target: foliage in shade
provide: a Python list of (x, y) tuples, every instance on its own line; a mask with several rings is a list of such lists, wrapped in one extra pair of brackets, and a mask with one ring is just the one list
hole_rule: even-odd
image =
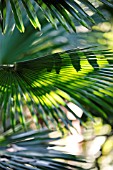
[(13, 27), (9, 26), (5, 35), (2, 35), (2, 33), (0, 33), (0, 51), (1, 49), (0, 56), (0, 65), (3, 64), (13, 64), (14, 62), (27, 60), (53, 53), (56, 51), (61, 51), (61, 48), (66, 46), (68, 44), (66, 36), (66, 32), (59, 25), (59, 31), (54, 30), (49, 23), (46, 22), (44, 18), (40, 18), (43, 20), (41, 21), (43, 24), (43, 29), (40, 31), (34, 30), (28, 22), (26, 25), (26, 32), (23, 34), (20, 33), (16, 28), (17, 27), (11, 28)]
[[(67, 31), (70, 31), (70, 27), (71, 28), (75, 31), (76, 31), (76, 27), (74, 23), (72, 18), (69, 16), (71, 16), (82, 25), (87, 28), (90, 28), (90, 25), (96, 23), (88, 13), (84, 7), (81, 6), (83, 6), (87, 7), (93, 12), (97, 13), (99, 16), (104, 18), (103, 14), (94, 6), (96, 5), (91, 2), (93, 1), (87, 0), (77, 0), (79, 1), (71, 0), (61, 0), (63, 1), (57, 0), (10, 0), (1, 0), (0, 3), (0, 25), (3, 33), (5, 31), (8, 24), (9, 11), (12, 11), (15, 21), (16, 25), (20, 32), (24, 32), (24, 23), (22, 18), (23, 16), (23, 7), (26, 11), (28, 18), (33, 26), (35, 28), (40, 30), (41, 29), (41, 25), (39, 20), (39, 16), (37, 12), (37, 7), (40, 7), (44, 15), (51, 24), (56, 28), (57, 28), (56, 19), (60, 22)], [(98, 4), (102, 3), (107, 5), (111, 7), (113, 7), (113, 0), (100, 0), (100, 2), (99, 2), (97, 1)]]
[[(0, 142), (0, 169), (3, 170), (13, 169), (18, 170), (22, 169), (35, 170), (48, 170), (46, 169), (55, 170), (61, 170), (65, 169), (67, 170), (71, 170), (75, 169), (84, 170), (83, 166), (85, 162), (86, 164), (87, 162), (88, 161), (81, 156), (76, 156), (63, 152), (60, 151), (60, 147), (64, 147), (63, 146), (59, 146), (59, 150), (55, 150), (53, 147), (57, 145), (53, 144), (50, 144), (50, 142), (55, 142), (53, 141), (58, 140), (58, 136), (57, 138), (54, 137), (50, 138), (49, 135), (52, 131), (44, 130), (40, 130), (42, 131), (30, 131), (14, 135), (11, 134), (5, 137), (4, 135), (4, 139)], [(89, 166), (92, 167), (92, 165)]]

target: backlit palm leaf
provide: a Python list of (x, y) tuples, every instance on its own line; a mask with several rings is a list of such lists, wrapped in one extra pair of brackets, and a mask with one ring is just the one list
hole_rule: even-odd
[[(100, 114), (107, 122), (108, 118), (113, 111), (113, 107), (111, 102), (113, 98), (113, 73), (112, 67), (113, 53), (105, 50), (104, 51), (94, 50), (90, 48), (69, 50), (65, 52), (62, 52), (51, 54), (46, 55), (48, 47), (51, 43), (46, 45), (46, 38), (48, 42), (52, 42), (48, 40), (54, 39), (56, 34), (50, 34), (50, 27), (45, 27), (45, 34), (49, 36), (45, 37), (43, 33), (37, 32), (32, 32), (32, 28), (28, 27), (24, 34), (19, 33), (16, 29), (10, 34), (1, 35), (0, 72), (0, 100), (1, 108), (2, 122), (5, 129), (6, 127), (6, 121), (9, 116), (10, 118), (12, 127), (14, 128), (18, 119), (22, 125), (25, 126), (25, 116), (24, 111), (25, 106), (28, 107), (34, 120), (37, 124), (39, 123), (37, 115), (40, 115), (41, 119), (44, 121), (45, 125), (49, 127), (50, 121), (55, 127), (58, 126), (61, 130), (62, 126), (61, 121), (67, 129), (71, 123), (68, 119), (65, 113), (64, 108), (68, 111), (72, 113), (76, 118), (80, 119), (71, 108), (70, 109), (67, 103), (68, 101), (73, 103), (79, 106), (84, 112), (88, 117), (92, 118), (92, 113)], [(5, 45), (5, 49), (1, 48)]]
[[(56, 19), (61, 23), (66, 30), (70, 31), (70, 26), (75, 32), (76, 30), (76, 28), (72, 18), (69, 16), (71, 16), (82, 25), (88, 28), (89, 28), (92, 23), (94, 23), (94, 21), (88, 13), (86, 9), (87, 6), (92, 12), (96, 12), (99, 16), (104, 17), (100, 11), (94, 6), (96, 5), (91, 2), (93, 1), (85, 0), (77, 0), (79, 1), (71, 0), (61, 0), (63, 1), (57, 0), (19, 0), (21, 1), (15, 0), (1, 0), (0, 3), (0, 20), (2, 31), (4, 32), (7, 25), (7, 17), (9, 17), (9, 11), (12, 11), (14, 16), (16, 25), (20, 32), (24, 32), (24, 25), (22, 17), (23, 13), (22, 11), (24, 7), (25, 8), (27, 15), (32, 25), (36, 28), (41, 29), (41, 25), (39, 19), (39, 11), (37, 14), (37, 7), (40, 7), (43, 13), (49, 22), (51, 22), (54, 27), (56, 27)], [(113, 0), (101, 0), (99, 1), (111, 7), (113, 7)], [(99, 5), (100, 3), (97, 1), (96, 3)]]
[[(45, 27), (42, 30), (42, 32), (38, 32), (33, 29), (30, 25), (26, 25), (26, 30), (25, 34), (20, 34), (16, 27), (13, 31), (9, 29), (5, 35), (0, 34), (0, 73), (2, 76), (2, 72), (4, 67), (9, 64), (12, 64), (20, 60), (21, 61), (28, 59), (27, 60), (42, 56), (43, 55), (51, 54), (52, 52), (61, 50), (61, 47), (67, 44), (67, 39), (63, 36), (64, 34), (64, 30), (61, 30), (63, 29), (59, 27), (59, 31), (55, 31), (45, 20), (42, 20), (43, 23), (45, 23)], [(6, 98), (10, 100), (8, 103), (2, 105), (2, 101), (1, 101), (4, 89), (3, 84), (1, 84), (0, 87), (0, 108), (0, 112), (7, 110), (3, 117), (3, 125), (5, 122), (5, 118), (9, 117), (9, 114), (6, 113), (10, 112), (11, 114), (11, 118), (12, 116), (13, 120), (11, 124), (13, 123), (13, 127), (15, 125), (16, 121), (16, 114), (12, 114), (17, 112), (18, 112), (20, 116), (20, 121), (23, 125), (25, 123), (24, 118), (22, 114), (23, 110), (24, 109), (20, 106), (24, 105), (17, 99), (16, 105), (13, 102), (9, 103), (12, 99), (12, 97), (8, 95), (9, 87), (7, 92), (5, 93), (7, 93), (6, 97), (4, 96)], [(31, 108), (31, 112), (33, 115), (35, 121), (36, 117), (35, 108)], [(14, 107), (11, 108), (13, 109), (8, 109), (8, 104), (10, 108), (11, 104), (13, 106), (13, 103)], [(31, 100), (28, 99), (28, 103), (31, 105)], [(18, 106), (15, 111), (15, 107), (18, 105)], [(15, 94), (18, 93), (18, 89)], [(20, 94), (19, 98), (19, 100), (21, 96), (23, 98)], [(10, 91), (12, 95), (14, 94)]]

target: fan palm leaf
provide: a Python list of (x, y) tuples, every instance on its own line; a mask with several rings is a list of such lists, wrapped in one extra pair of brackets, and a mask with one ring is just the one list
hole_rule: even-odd
[[(64, 0), (60, 1), (54, 0), (29, 0), (19, 0), (21, 1), (15, 0), (1, 0), (0, 3), (0, 20), (2, 31), (5, 32), (8, 22), (7, 17), (9, 17), (9, 11), (12, 11), (15, 21), (16, 25), (20, 32), (24, 32), (24, 23), (22, 17), (23, 11), (22, 13), (23, 8), (25, 9), (28, 17), (31, 23), (35, 28), (40, 30), (41, 29), (41, 25), (39, 20), (39, 16), (37, 12), (37, 7), (41, 7), (40, 8), (45, 16), (49, 22), (51, 22), (54, 27), (58, 27), (56, 25), (56, 19), (61, 23), (66, 30), (70, 31), (70, 26), (75, 32), (76, 30), (76, 28), (72, 18), (69, 17), (71, 16), (82, 25), (89, 29), (90, 25), (94, 23), (94, 21), (88, 13), (84, 7), (84, 6), (89, 8), (92, 12), (96, 12), (99, 16), (104, 18), (104, 17), (100, 11), (94, 6), (96, 5), (91, 2), (93, 1), (85, 0), (87, 1), (79, 0), (78, 1), (72, 0)], [(113, 1), (111, 0), (100, 0), (100, 2), (97, 1), (98, 5), (101, 3), (103, 3), (111, 7), (113, 7)]]
[[(51, 45), (45, 42), (49, 42), (50, 39), (56, 38), (56, 34), (50, 34), (50, 27), (46, 27), (44, 34), (39, 32), (34, 32), (31, 27), (27, 27), (27, 31), (23, 34), (19, 33), (16, 28), (12, 31), (4, 35), (1, 34), (1, 45), (0, 68), (0, 98), (2, 121), (5, 130), (7, 126), (7, 119), (9, 116), (11, 121), (10, 123), (14, 129), (17, 120), (19, 120), (22, 125), (25, 126), (25, 120), (24, 107), (27, 106), (31, 113), (35, 123), (39, 123), (37, 114), (39, 114), (47, 127), (49, 127), (50, 122), (56, 127), (58, 126), (61, 130), (63, 126), (68, 129), (71, 124), (71, 121), (69, 121), (65, 113), (64, 108), (71, 113), (82, 122), (82, 121), (68, 105), (67, 102), (71, 102), (79, 106), (84, 112), (84, 114), (93, 119), (92, 113), (96, 113), (103, 117), (108, 122), (108, 118), (113, 111), (111, 102), (113, 97), (112, 92), (113, 88), (112, 75), (112, 59), (113, 53), (109, 51), (105, 50), (94, 50), (91, 48), (78, 49), (68, 50), (64, 52), (60, 52), (46, 55), (49, 46)], [(2, 48), (4, 46), (6, 47), (7, 51)], [(45, 37), (49, 31), (49, 35), (45, 38)], [(43, 46), (43, 43), (47, 45)], [(39, 37), (39, 40), (36, 38)], [(62, 126), (61, 121), (63, 124)]]
[[(30, 131), (22, 133), (12, 134), (5, 136), (4, 137), (0, 142), (0, 169), (2, 170), (13, 169), (17, 170), (21, 169), (38, 170), (48, 170), (46, 169), (55, 170), (65, 169), (69, 170), (78, 169), (84, 170), (83, 165), (89, 161), (81, 156), (75, 156), (65, 152), (60, 151), (60, 148), (64, 146), (60, 145), (62, 146), (59, 145), (59, 150), (55, 150), (54, 147), (57, 145), (49, 143), (52, 142), (52, 143), (57, 140), (61, 138), (59, 137), (54, 137), (50, 138), (49, 135), (50, 135), (52, 131), (46, 130), (42, 129), (44, 130), (36, 131)], [(90, 164), (92, 164), (91, 161)], [(4, 135), (6, 134), (1, 134)]]
[[(55, 49), (55, 51), (61, 51), (61, 47), (66, 46), (67, 44), (67, 40), (64, 34), (66, 34), (62, 28), (60, 27), (59, 26), (59, 31), (55, 31), (51, 26), (52, 25), (48, 24), (47, 23), (43, 18), (42, 22), (43, 22), (45, 26), (42, 30), (41, 32), (34, 31), (34, 29), (28, 25), (30, 24), (26, 25), (26, 30), (25, 34), (20, 34), (16, 28), (12, 31), (12, 29), (8, 29), (6, 34), (4, 35), (0, 34), (0, 51), (1, 49), (0, 58), (0, 71), (2, 75), (2, 72), (3, 68), (7, 68), (7, 65), (13, 66), (14, 63), (18, 61), (21, 61), (35, 58), (36, 57), (40, 57), (41, 55), (45, 55), (53, 53)], [(3, 93), (2, 89), (4, 89), (2, 85), (4, 84), (1, 84), (0, 96), (0, 100), (2, 99), (1, 96)], [(24, 120), (22, 117), (21, 123), (25, 121)], [(19, 106), (21, 105), (20, 101), (18, 104)], [(3, 107), (3, 111), (5, 108), (5, 104)], [(35, 109), (32, 109), (32, 113), (33, 113)], [(0, 101), (0, 105), (2, 105), (2, 102)], [(21, 113), (19, 110), (20, 116), (21, 114)], [(7, 108), (9, 111), (10, 112), (9, 108)], [(7, 90), (7, 94), (8, 96), (8, 92)], [(6, 114), (4, 116), (8, 114), (6, 112)], [(7, 95), (6, 99), (8, 97)], [(36, 117), (35, 114), (34, 117)], [(11, 100), (11, 95), (10, 98)], [(17, 109), (18, 111), (18, 106)], [(5, 116), (4, 119), (5, 121)], [(20, 111), (20, 107), (19, 108)]]

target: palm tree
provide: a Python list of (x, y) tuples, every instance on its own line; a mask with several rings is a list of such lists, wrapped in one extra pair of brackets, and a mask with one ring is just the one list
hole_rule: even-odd
[[(98, 114), (107, 122), (112, 125), (112, 121), (110, 117), (113, 112), (112, 99), (113, 99), (112, 60), (113, 52), (106, 50), (99, 50), (94, 47), (79, 48), (62, 51), (61, 48), (68, 43), (65, 37), (66, 32), (59, 25), (58, 21), (62, 24), (65, 29), (69, 31), (76, 31), (75, 25), (73, 20), (76, 19), (82, 25), (88, 28), (96, 22), (89, 16), (85, 9), (81, 7), (81, 4), (95, 12), (97, 12), (100, 17), (104, 17), (100, 11), (89, 1), (85, 1), (63, 0), (58, 2), (50, 0), (35, 1), (25, 0), (20, 1), (16, 0), (6, 1), (1, 1), (0, 8), (1, 12), (0, 18), (2, 31), (0, 35), (0, 43), (1, 47), (0, 58), (0, 114), (4, 131), (7, 131), (11, 126), (15, 132), (18, 124), (21, 124), (26, 130), (25, 111), (25, 106), (28, 108), (38, 128), (40, 122), (39, 117), (43, 120), (44, 124), (49, 128), (53, 127), (56, 128), (58, 127), (62, 132), (72, 126), (72, 122), (67, 117), (65, 113), (65, 109), (71, 113), (84, 124), (83, 119), (79, 118), (72, 109), (68, 106), (68, 102), (72, 102), (81, 108), (86, 116), (93, 120), (93, 115)], [(32, 131), (14, 136), (5, 133), (6, 139), (4, 138), (1, 143), (5, 144), (1, 147), (0, 160), (1, 160), (0, 165), (1, 169), (26, 169), (68, 169), (81, 168), (76, 164), (72, 165), (58, 160), (70, 160), (78, 162), (84, 162), (84, 159), (79, 157), (51, 150), (47, 150), (48, 146), (52, 147), (47, 143), (51, 140), (48, 136), (49, 131), (43, 132)], [(58, 31), (55, 31), (42, 16), (42, 10), (46, 18), (55, 28), (58, 27)], [(101, 2), (112, 7), (113, 1), (101, 0)], [(24, 7), (31, 23), (36, 29), (33, 28), (25, 16), (25, 11), (21, 12)], [(7, 124), (8, 118), (10, 119), (9, 128)], [(42, 154), (40, 154), (40, 147), (41, 147)], [(10, 147), (6, 146), (10, 143)], [(34, 143), (37, 148), (34, 148)], [(43, 26), (41, 30), (41, 25)]]

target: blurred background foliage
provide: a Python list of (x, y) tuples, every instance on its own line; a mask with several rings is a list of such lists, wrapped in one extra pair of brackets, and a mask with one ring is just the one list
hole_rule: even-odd
[(99, 8), (103, 14), (106, 18), (106, 20), (102, 20), (96, 15), (98, 14), (93, 14), (92, 17), (93, 18), (96, 20), (96, 24), (94, 26), (93, 25), (91, 30), (89, 30), (83, 27), (78, 25), (77, 28), (77, 32), (76, 34), (74, 33), (70, 35), (68, 35), (68, 37), (70, 41), (72, 47), (85, 47), (89, 45), (96, 45), (98, 49), (98, 47), (103, 49), (107, 47), (109, 48), (107, 49), (113, 49), (113, 42), (112, 44), (113, 38), (113, 12), (111, 8), (107, 7), (104, 5), (103, 7)]
[[(81, 145), (80, 144), (82, 154), (86, 156), (89, 156), (92, 160), (94, 159), (96, 164), (96, 168), (93, 169), (97, 170), (95, 169), (102, 170), (107, 170), (105, 169), (112, 170), (113, 168), (113, 121), (111, 127), (110, 125), (105, 123), (101, 117), (95, 117), (95, 121), (93, 123), (91, 120), (87, 120), (86, 122), (86, 126), (87, 128), (83, 130), (83, 136), (84, 140), (81, 147)], [(68, 37), (71, 43), (71, 46), (76, 47), (80, 46), (85, 47), (89, 45), (97, 45), (97, 48), (102, 49), (108, 48), (109, 49), (113, 50), (113, 10), (104, 6), (102, 9), (104, 16), (107, 16), (107, 21), (102, 21), (98, 22), (98, 18), (97, 21), (98, 23), (94, 26), (93, 26), (91, 31), (88, 30), (83, 28), (82, 29), (81, 26), (77, 26), (78, 32), (75, 36), (75, 34), (69, 35), (69, 37)], [(111, 115), (111, 120), (113, 120), (113, 115)]]

